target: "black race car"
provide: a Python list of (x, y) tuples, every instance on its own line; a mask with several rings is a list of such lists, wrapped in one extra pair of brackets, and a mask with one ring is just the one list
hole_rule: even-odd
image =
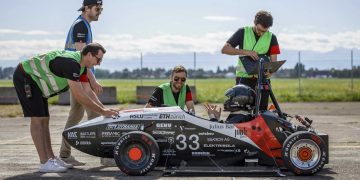
[[(312, 120), (298, 116), (294, 117), (303, 125), (295, 125), (288, 120), (291, 116), (281, 111), (271, 90), (271, 96), (276, 110), (260, 112), (258, 106), (260, 101), (256, 101), (255, 105), (251, 105), (251, 99), (259, 99), (260, 90), (256, 92), (240, 85), (227, 92), (230, 101), (224, 104), (224, 108), (234, 112), (237, 108), (251, 110), (250, 114), (236, 116), (226, 123), (215, 122), (192, 115), (177, 107), (165, 107), (127, 110), (119, 112), (119, 117), (107, 118), (101, 117), (88, 121), (65, 130), (63, 136), (71, 146), (83, 152), (94, 156), (114, 158), (120, 170), (129, 175), (143, 175), (154, 169), (156, 166), (165, 167), (165, 172), (171, 175), (189, 174), (200, 175), (209, 175), (213, 173), (217, 175), (226, 174), (241, 174), (252, 173), (257, 174), (261, 172), (274, 172), (281, 176), (281, 170), (288, 170), (298, 175), (311, 175), (321, 170), (328, 161), (328, 135), (316, 132), (311, 126)], [(266, 80), (260, 78), (259, 87), (265, 84), (269, 85)]]

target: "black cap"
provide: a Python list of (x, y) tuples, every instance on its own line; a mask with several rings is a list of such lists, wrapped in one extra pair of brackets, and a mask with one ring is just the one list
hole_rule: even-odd
[(77, 10), (80, 11), (84, 11), (82, 10), (86, 7), (84, 6), (95, 5), (102, 5), (102, 0), (84, 0), (83, 3), (82, 7), (79, 9)]

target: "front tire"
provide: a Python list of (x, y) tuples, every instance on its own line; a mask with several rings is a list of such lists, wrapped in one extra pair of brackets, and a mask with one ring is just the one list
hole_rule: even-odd
[(309, 132), (305, 131), (300, 131), (302, 132), (297, 132), (290, 135), (285, 141), (283, 145), (282, 152), (282, 157), (285, 165), (287, 169), (288, 169), (297, 175), (312, 175), (321, 170), (325, 164), (328, 155), (325, 143), (319, 136), (314, 133)]
[(155, 168), (159, 159), (160, 150), (158, 145), (156, 141), (152, 136), (147, 133), (140, 131), (134, 131), (126, 134), (120, 137), (116, 144), (114, 148), (114, 158), (117, 165), (121, 171), (128, 175), (137, 176), (144, 175)]

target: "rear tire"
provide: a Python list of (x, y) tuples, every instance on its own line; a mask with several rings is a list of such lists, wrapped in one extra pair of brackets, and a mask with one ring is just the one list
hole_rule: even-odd
[(121, 136), (115, 145), (114, 150), (114, 158), (117, 165), (121, 171), (128, 175), (137, 176), (144, 175), (155, 168), (159, 159), (160, 150), (158, 145), (156, 141), (152, 136), (147, 133), (140, 131), (133, 131)]
[(286, 168), (291, 171), (297, 175), (312, 175), (321, 170), (325, 164), (328, 155), (325, 143), (319, 136), (313, 133), (305, 131), (301, 131), (292, 134), (286, 139), (283, 145), (282, 152), (282, 158), (284, 162)]

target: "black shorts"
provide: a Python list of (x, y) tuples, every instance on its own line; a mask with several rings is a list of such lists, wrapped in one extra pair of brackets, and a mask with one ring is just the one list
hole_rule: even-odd
[[(13, 75), (13, 80), (14, 86), (18, 96), (18, 98), (21, 104), (24, 115), (24, 117), (49, 117), (48, 100), (48, 99), (43, 97), (40, 89), (37, 85), (35, 81), (27, 74), (25, 72), (23, 69), (21, 64), (19, 64), (16, 69)], [(31, 89), (31, 95), (33, 95), (29, 98), (26, 97), (25, 88), (25, 84), (29, 84)]]

